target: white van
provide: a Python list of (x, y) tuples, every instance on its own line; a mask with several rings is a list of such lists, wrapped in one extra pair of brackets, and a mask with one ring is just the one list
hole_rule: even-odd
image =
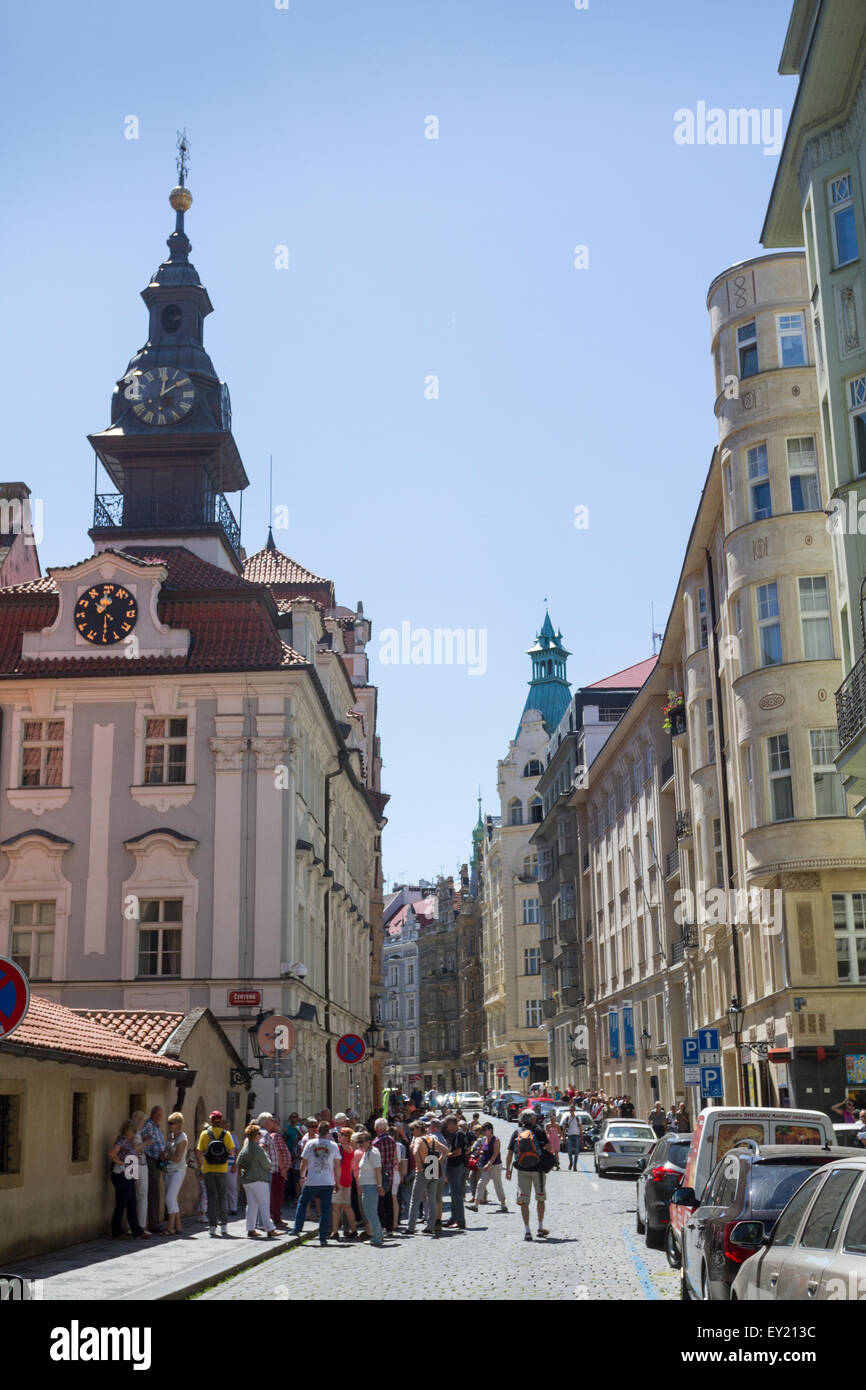
[[(836, 1145), (838, 1140), (830, 1117), (821, 1111), (748, 1107), (721, 1107), (706, 1107), (696, 1119), (681, 1187), (691, 1187), (699, 1200), (715, 1166), (733, 1146), (743, 1140), (751, 1140), (759, 1144), (783, 1144)], [(666, 1249), (669, 1263), (679, 1268), (680, 1232), (694, 1208), (671, 1205)]]

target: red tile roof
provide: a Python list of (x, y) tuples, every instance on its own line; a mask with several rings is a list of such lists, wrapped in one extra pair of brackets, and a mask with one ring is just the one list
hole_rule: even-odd
[(182, 1012), (125, 1010), (115, 1011), (79, 1008), (72, 1011), (78, 1015), (156, 1054), (175, 1031), (185, 1016)]
[(246, 580), (266, 585), (272, 592), (275, 600), (286, 602), (295, 599), (311, 600), (326, 611), (336, 607), (333, 581), (314, 574), (275, 548), (267, 547), (248, 557), (244, 565), (244, 576)]
[(250, 585), (249, 579), (209, 563), (184, 547), (132, 545), (124, 548), (124, 553), (140, 559), (150, 565), (164, 564), (169, 570), (169, 576), (163, 587), (163, 593), (169, 590), (188, 591), (199, 593), (227, 590), (249, 591)]
[(175, 1075), (186, 1071), (185, 1065), (175, 1060), (157, 1056), (150, 1049), (107, 1028), (54, 1001), (38, 996), (31, 996), (29, 1009), (23, 1021), (9, 1038), (0, 1043), (0, 1054), (4, 1050), (64, 1055), (82, 1061), (113, 1063), (133, 1072), (141, 1070), (158, 1071), (167, 1075)]
[(657, 655), (643, 661), (603, 679), (593, 683), (587, 688), (591, 689), (602, 688), (621, 689), (638, 688), (643, 685), (649, 677), (656, 665), (658, 660)]

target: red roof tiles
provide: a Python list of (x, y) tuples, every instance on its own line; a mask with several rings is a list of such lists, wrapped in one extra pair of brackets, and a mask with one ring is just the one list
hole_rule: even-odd
[(50, 1054), (64, 1054), (75, 1060), (119, 1064), (131, 1071), (145, 1070), (162, 1072), (170, 1076), (186, 1071), (184, 1064), (175, 1060), (156, 1056), (152, 1050), (103, 1026), (56, 1002), (39, 996), (31, 996), (28, 1012), (14, 1034), (0, 1044), (0, 1053), (5, 1049)]
[(182, 1012), (121, 1010), (75, 1009), (74, 1013), (156, 1054), (175, 1031), (185, 1016)]
[(640, 688), (649, 677), (656, 665), (658, 658), (654, 656), (603, 679), (593, 683), (587, 688), (592, 689), (600, 688), (621, 689)]

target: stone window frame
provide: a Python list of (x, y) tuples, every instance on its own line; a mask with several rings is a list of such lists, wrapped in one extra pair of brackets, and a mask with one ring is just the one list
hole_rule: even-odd
[[(156, 984), (163, 980), (174, 982), (188, 980), (196, 977), (195, 960), (196, 932), (199, 898), (199, 881), (190, 870), (189, 857), (197, 846), (197, 841), (179, 837), (161, 828), (125, 843), (125, 848), (135, 857), (135, 866), (121, 886), (120, 918), (122, 923), (120, 978), (123, 982)], [(138, 916), (127, 916), (125, 908), (131, 896), (137, 899), (181, 899), (181, 967), (179, 976), (142, 978), (138, 974), (138, 940), (141, 924)], [(175, 873), (168, 873), (174, 867)]]
[[(195, 794), (196, 758), (197, 701), (192, 697), (185, 703), (176, 690), (155, 687), (152, 701), (137, 701), (135, 711), (131, 795), (139, 804), (163, 812), (188, 805)], [(186, 779), (184, 783), (148, 783), (144, 782), (146, 730), (147, 720), (155, 718), (187, 718), (187, 750)]]
[[(72, 700), (54, 702), (51, 692), (46, 692), (50, 698), (35, 698), (32, 705), (21, 703), (13, 706), (9, 739), (10, 783), (6, 789), (7, 802), (17, 810), (27, 811), (38, 817), (48, 810), (61, 810), (70, 799), (72, 789), (70, 779), (74, 705)], [(23, 724), (32, 720), (64, 722), (62, 782), (58, 787), (21, 787), (23, 744)]]
[(2, 847), (8, 861), (8, 869), (0, 881), (0, 953), (11, 957), (11, 908), (13, 901), (55, 902), (55, 918), (51, 981), (40, 982), (46, 984), (66, 979), (68, 927), (72, 898), (72, 884), (63, 873), (61, 861), (71, 842), (48, 839), (42, 831), (33, 830)]

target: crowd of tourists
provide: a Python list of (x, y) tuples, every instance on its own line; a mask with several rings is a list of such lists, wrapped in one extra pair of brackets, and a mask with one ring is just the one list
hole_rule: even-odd
[[(441, 1113), (424, 1108), (422, 1097), (385, 1091), (382, 1106), (361, 1124), (358, 1115), (324, 1110), (303, 1120), (293, 1112), (284, 1125), (271, 1112), (261, 1112), (239, 1135), (228, 1126), (222, 1113), (215, 1109), (191, 1146), (182, 1112), (169, 1114), (164, 1131), (162, 1107), (135, 1113), (123, 1125), (109, 1153), (115, 1196), (112, 1234), (117, 1240), (182, 1235), (179, 1190), (190, 1167), (198, 1182), (197, 1215), (208, 1224), (211, 1237), (228, 1237), (228, 1219), (245, 1210), (248, 1239), (275, 1239), (281, 1234), (301, 1234), (308, 1219), (317, 1223), (319, 1243), (366, 1240), (381, 1248), (389, 1235), (439, 1237), (441, 1232), (466, 1229), (466, 1211), (493, 1205), (487, 1193), (492, 1189), (499, 1212), (508, 1213), (505, 1185), (516, 1174), (516, 1204), (522, 1215), (525, 1240), (531, 1240), (530, 1208), (535, 1205), (537, 1237), (545, 1238), (546, 1172), (557, 1166), (564, 1129), (530, 1109), (523, 1112), (505, 1150), (491, 1123), (476, 1112), (467, 1117), (459, 1110)], [(449, 1199), (446, 1221), (442, 1210), (446, 1192)], [(290, 1225), (283, 1212), (294, 1207)]]

